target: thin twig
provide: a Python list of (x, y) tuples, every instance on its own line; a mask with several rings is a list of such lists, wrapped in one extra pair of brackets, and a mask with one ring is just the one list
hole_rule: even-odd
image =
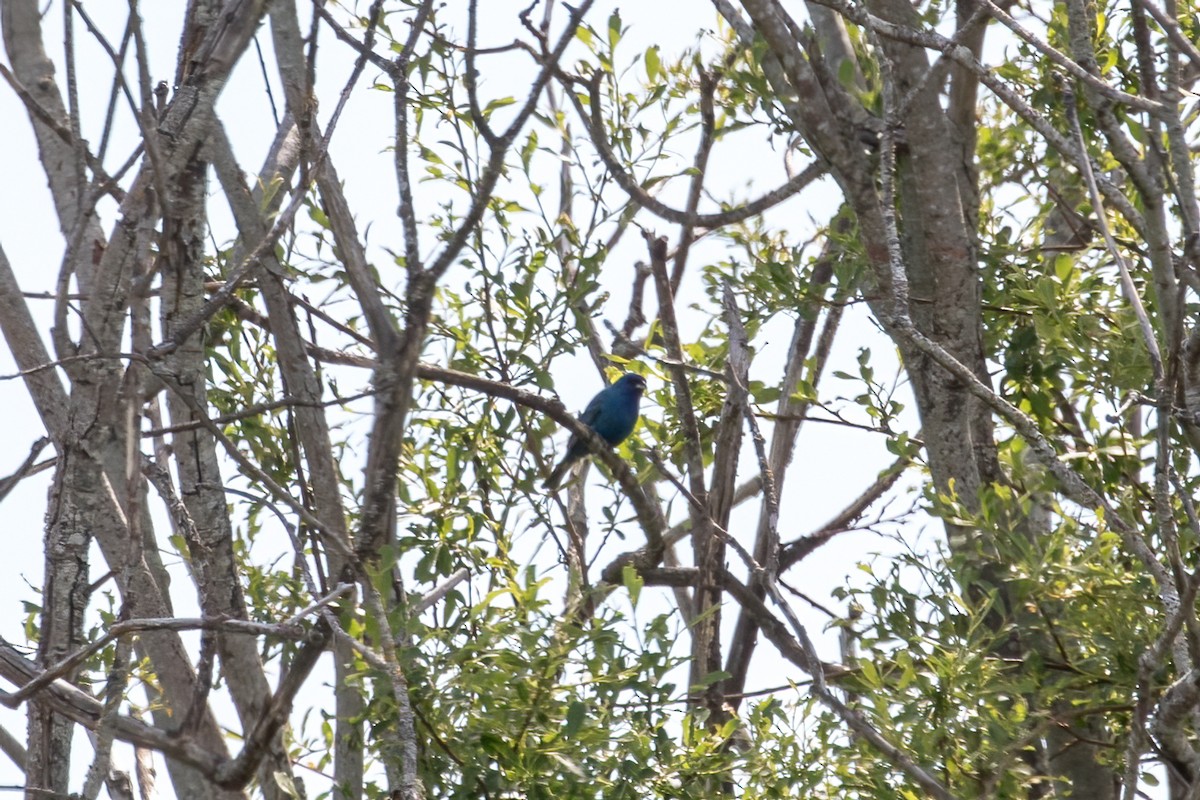
[(26, 458), (13, 474), (0, 479), (0, 502), (23, 480), (38, 471), (37, 459), (44, 448), (50, 444), (50, 440), (43, 436), (33, 443)]
[(1161, 391), (1165, 377), (1163, 360), (1154, 329), (1126, 262), (1108, 224), (1102, 198), (1095, 177), (1075, 107), (1075, 94), (1069, 84), (1063, 83), (1063, 103), (1078, 150), (1084, 155), (1078, 165), (1087, 186), (1093, 207), (1094, 216), (1110, 254), (1118, 268), (1122, 287), (1138, 321), (1144, 345), (1150, 358), (1156, 385)]

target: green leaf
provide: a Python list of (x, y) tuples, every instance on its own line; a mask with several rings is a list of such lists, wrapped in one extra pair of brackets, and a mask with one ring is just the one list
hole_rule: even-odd
[(608, 42), (610, 50), (615, 50), (616, 46), (620, 39), (622, 34), (620, 13), (619, 9), (613, 11), (608, 20)]
[(485, 115), (498, 108), (500, 108), (514, 104), (516, 101), (514, 97), (508, 96), (510, 97), (499, 98), (489, 101), (485, 107), (484, 110)]
[(587, 707), (583, 702), (577, 701), (573, 701), (569, 706), (566, 714), (565, 723), (562, 730), (563, 735), (567, 736), (571, 736), (578, 732), (586, 719)]
[(1066, 283), (1074, 270), (1075, 264), (1075, 259), (1070, 253), (1061, 253), (1054, 259), (1054, 267), (1056, 276), (1060, 282)]
[(631, 565), (624, 565), (622, 572), (622, 577), (624, 585), (629, 592), (632, 606), (636, 608), (642, 587), (644, 586), (644, 580), (639, 574), (636, 568)]
[(291, 776), (282, 771), (274, 771), (273, 777), (277, 785), (288, 797), (297, 798), (302, 797), (295, 784)]
[(839, 66), (838, 73), (838, 81), (843, 87), (848, 89), (855, 88), (856, 82), (856, 72), (855, 63), (853, 59), (848, 58), (843, 60)]
[(660, 74), (661, 68), (658, 45), (647, 48), (644, 57), (644, 64), (648, 80), (652, 82), (656, 80)]

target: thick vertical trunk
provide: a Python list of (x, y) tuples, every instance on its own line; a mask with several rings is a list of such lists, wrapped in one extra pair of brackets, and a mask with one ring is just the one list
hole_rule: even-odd
[[(194, 526), (182, 531), (189, 548), (189, 564), (204, 615), (215, 618), (248, 619), (233, 544), (233, 533), (226, 505), (216, 443), (208, 431), (199, 426), (174, 432), (172, 441), (180, 488), (180, 496)], [(174, 335), (176, 323), (195, 314), (204, 302), (205, 215), (207, 162), (196, 158), (175, 175), (171, 216), (164, 220), (164, 244), (161, 259), (163, 332), (168, 339)], [(271, 693), (253, 637), (217, 632), (215, 650), (244, 730), (252, 729), (269, 705)], [(183, 425), (197, 421), (194, 408), (207, 409), (206, 356), (201, 333), (183, 342), (173, 355), (176, 384), (167, 395), (172, 424)], [(258, 770), (259, 785), (267, 798), (283, 797), (274, 773), (290, 774), (290, 766), (280, 738), (276, 736)]]
[[(55, 665), (82, 644), (84, 619), (88, 600), (90, 531), (87, 516), (76, 501), (76, 494), (85, 475), (76, 468), (77, 454), (68, 449), (59, 457), (51, 499), (51, 505), (45, 537), (45, 567), (37, 658), (37, 664), (44, 669)], [(33, 702), (28, 715), (28, 750), (26, 774), (26, 790), (37, 790), (33, 797), (45, 792), (65, 797), (69, 791), (71, 745), (74, 724), (41, 704)]]
[[(976, 76), (953, 68), (948, 109), (942, 107), (941, 79), (929, 77), (930, 63), (926, 49), (880, 36), (879, 41), (888, 63), (885, 77), (891, 80), (898, 136), (895, 207), (912, 320), (917, 329), (990, 385), (982, 337), (982, 310), (977, 241), (978, 189), (973, 155)], [(853, 121), (863, 118), (857, 102), (832, 79), (830, 65), (808, 60), (821, 50), (810, 45), (802, 51), (783, 20), (786, 12), (771, 0), (743, 0), (743, 4), (776, 58), (763, 60), (764, 70), (807, 143), (827, 161), (856, 216), (873, 279), (864, 294), (885, 327), (892, 314), (891, 253), (874, 163), (853, 147), (862, 138)], [(907, 343), (904, 336), (894, 336), (914, 391), (935, 490), (973, 514), (981, 509), (981, 492), (1003, 480), (990, 411), (957, 379)], [(1111, 797), (1114, 773), (1099, 765), (1094, 748), (1074, 746), (1070, 758), (1034, 760), (1054, 778), (1068, 785), (1098, 787), (1096, 797)], [(951, 548), (968, 557), (974, 579), (1004, 589), (1005, 566), (996, 560), (994, 548), (972, 527), (945, 523)], [(894, 0), (871, 0), (870, 13), (898, 24), (918, 30), (923, 25), (912, 5)], [(963, 43), (977, 53), (982, 43), (983, 27), (978, 24), (960, 34)], [(1013, 530), (1019, 535), (1037, 535), (1035, 520), (1013, 519)], [(1039, 644), (1033, 634), (1005, 645), (1015, 654)], [(832, 60), (847, 58), (840, 41), (830, 41)], [(964, 25), (973, 13), (965, 7), (959, 11), (959, 25)], [(817, 20), (823, 25), (822, 45), (829, 39), (829, 20)], [(998, 613), (996, 623), (1016, 612), (1011, 608)], [(1058, 752), (1051, 740), (1044, 752)]]

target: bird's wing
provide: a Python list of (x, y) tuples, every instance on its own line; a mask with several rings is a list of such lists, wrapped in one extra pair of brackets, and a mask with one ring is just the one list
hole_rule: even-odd
[(593, 426), (601, 415), (604, 408), (603, 391), (594, 397), (582, 413), (578, 417), (579, 421), (590, 427)]

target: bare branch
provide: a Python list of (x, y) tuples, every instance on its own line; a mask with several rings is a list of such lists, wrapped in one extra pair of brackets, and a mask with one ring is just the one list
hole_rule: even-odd
[[(1155, 332), (1139, 293), (1132, 279), (1129, 268), (1108, 226), (1103, 203), (1089, 158), (1084, 158), (1079, 165), (1091, 198), (1096, 222), (1103, 236), (1110, 255), (1116, 263), (1125, 295), (1132, 307), (1140, 328), (1144, 345), (1151, 360), (1156, 384), (1162, 390), (1165, 377), (1163, 361)], [(1068, 86), (1064, 86), (1063, 100), (1066, 111), (1079, 152), (1088, 152), (1075, 109), (1075, 94)]]
[(571, 101), (589, 133), (589, 137), (609, 172), (623, 190), (640, 206), (669, 222), (702, 228), (713, 229), (738, 223), (757, 215), (788, 199), (828, 173), (828, 165), (822, 161), (815, 161), (778, 188), (744, 205), (714, 214), (702, 214), (678, 210), (664, 204), (640, 186), (619, 161), (604, 133), (603, 117), (598, 87), (604, 73), (597, 71), (588, 82), (590, 103), (587, 109), (572, 89), (573, 80), (564, 76), (559, 79), (564, 82), (565, 94)]

